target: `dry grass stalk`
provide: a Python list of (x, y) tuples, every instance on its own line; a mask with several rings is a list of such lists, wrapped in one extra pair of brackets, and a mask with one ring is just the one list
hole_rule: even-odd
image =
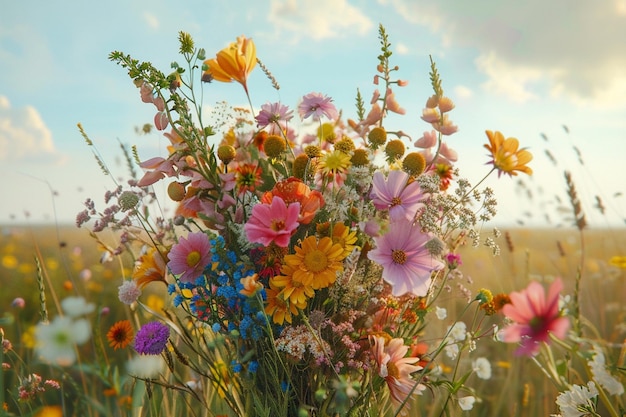
[(575, 221), (576, 226), (581, 232), (587, 225), (587, 224), (580, 200), (577, 193), (575, 185), (573, 182), (571, 175), (568, 171), (565, 171), (564, 174), (566, 181), (567, 187), (567, 191), (572, 207), (574, 211)]

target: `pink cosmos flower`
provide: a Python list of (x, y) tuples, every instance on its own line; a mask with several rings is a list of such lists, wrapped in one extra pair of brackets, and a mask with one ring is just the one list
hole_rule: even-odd
[(302, 119), (305, 119), (312, 116), (313, 120), (318, 121), (323, 115), (332, 120), (338, 119), (338, 112), (336, 108), (332, 103), (332, 99), (320, 93), (309, 93), (303, 97), (303, 101), (298, 107), (298, 111)]
[(560, 278), (551, 283), (547, 298), (543, 286), (536, 282), (531, 282), (527, 288), (520, 292), (514, 292), (510, 293), (511, 304), (506, 304), (502, 310), (504, 315), (515, 322), (503, 330), (504, 342), (520, 343), (520, 347), (516, 350), (516, 354), (530, 356), (537, 354), (541, 346), (540, 342), (549, 342), (550, 332), (560, 339), (564, 338), (569, 328), (568, 318), (560, 316), (559, 309), (559, 293), (563, 288), (563, 284)]
[(271, 204), (256, 204), (252, 210), (251, 216), (244, 227), (248, 238), (250, 242), (260, 243), (266, 246), (272, 242), (281, 247), (286, 247), (289, 245), (290, 237), (299, 225), (298, 218), (300, 211), (300, 203), (296, 202), (287, 205), (283, 199), (277, 196), (273, 196)]
[[(425, 385), (419, 384), (413, 389), (417, 382), (411, 378), (411, 374), (423, 369), (421, 366), (417, 365), (419, 358), (415, 357), (406, 357), (409, 347), (405, 345), (403, 339), (399, 338), (393, 338), (385, 346), (385, 338), (380, 336), (370, 336), (370, 341), (372, 344), (372, 352), (377, 365), (379, 376), (386, 380), (391, 395), (392, 401), (396, 407), (403, 403), (412, 390), (412, 395), (421, 395), (421, 391), (426, 389)], [(404, 408), (408, 408), (407, 404)]]
[(293, 116), (293, 111), (286, 106), (282, 104), (277, 102), (278, 103), (266, 103), (261, 106), (261, 110), (256, 117), (257, 125), (261, 129), (271, 124), (283, 123), (291, 120)]
[(415, 216), (419, 208), (423, 206), (421, 202), (425, 197), (420, 188), (419, 183), (414, 181), (407, 185), (409, 176), (406, 172), (398, 170), (393, 170), (389, 172), (386, 181), (383, 173), (378, 171), (373, 175), (372, 189), (370, 196), (375, 207), (380, 210), (389, 210), (389, 214), (392, 221), (401, 219), (412, 220)]
[(173, 274), (178, 275), (181, 282), (187, 282), (192, 283), (202, 274), (204, 269), (209, 265), (211, 258), (209, 237), (203, 232), (188, 233), (187, 239), (181, 237), (178, 242), (171, 249), (168, 254), (168, 267)]
[(421, 232), (420, 228), (409, 221), (403, 220), (390, 223), (387, 233), (374, 239), (376, 248), (368, 252), (368, 258), (380, 264), (383, 268), (382, 276), (392, 287), (392, 294), (397, 297), (410, 292), (421, 297), (427, 295), (431, 282), (431, 273), (444, 267), (443, 262), (434, 258), (425, 246), (431, 239), (431, 235)]

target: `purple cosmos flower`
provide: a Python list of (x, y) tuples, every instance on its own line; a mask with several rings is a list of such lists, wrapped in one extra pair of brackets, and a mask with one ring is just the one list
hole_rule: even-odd
[(332, 103), (332, 99), (319, 93), (309, 93), (303, 97), (303, 101), (298, 107), (298, 111), (302, 119), (305, 119), (312, 116), (314, 121), (318, 121), (323, 115), (332, 120), (338, 119), (338, 112), (336, 108)]
[(168, 266), (173, 274), (177, 275), (180, 274), (179, 280), (183, 282), (192, 282), (203, 273), (204, 269), (209, 263), (211, 258), (210, 249), (211, 246), (207, 235), (202, 232), (188, 233), (187, 239), (181, 237), (168, 253)]
[(134, 347), (137, 353), (144, 355), (158, 355), (163, 351), (167, 343), (169, 337), (170, 331), (168, 326), (157, 321), (144, 324), (135, 336)]
[(425, 197), (420, 188), (419, 183), (414, 181), (407, 185), (409, 176), (406, 172), (398, 170), (391, 170), (388, 175), (386, 181), (383, 173), (379, 171), (375, 173), (373, 177), (372, 189), (370, 196), (375, 207), (379, 210), (389, 210), (391, 220), (394, 221), (405, 219), (409, 221), (413, 220), (419, 208), (423, 206), (421, 202)]
[(427, 295), (431, 282), (431, 271), (443, 269), (444, 264), (433, 256), (425, 246), (431, 239), (431, 235), (421, 232), (420, 228), (405, 220), (390, 223), (388, 232), (380, 237), (374, 239), (377, 248), (368, 252), (368, 258), (380, 264), (383, 268), (382, 276), (392, 287), (392, 294), (397, 297), (409, 292), (422, 297)]
[(256, 117), (257, 125), (261, 129), (271, 124), (276, 124), (283, 123), (287, 122), (291, 120), (293, 116), (293, 111), (289, 110), (288, 106), (283, 105), (277, 102), (278, 103), (266, 103), (261, 106), (261, 110)]

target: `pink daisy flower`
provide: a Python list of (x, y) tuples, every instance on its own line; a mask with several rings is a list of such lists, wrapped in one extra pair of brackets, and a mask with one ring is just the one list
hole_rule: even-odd
[(298, 220), (300, 209), (300, 203), (296, 202), (287, 205), (281, 197), (274, 196), (270, 204), (265, 204), (261, 203), (254, 206), (250, 217), (244, 228), (250, 242), (260, 243), (266, 246), (272, 242), (281, 247), (286, 247), (289, 245), (290, 237), (299, 225)]
[(171, 249), (168, 254), (168, 266), (170, 270), (174, 275), (178, 275), (179, 281), (192, 283), (202, 274), (204, 270), (209, 264), (211, 259), (209, 237), (203, 232), (188, 233), (187, 239), (181, 237), (178, 242)]
[(421, 193), (420, 184), (414, 181), (407, 185), (409, 176), (406, 172), (398, 170), (393, 170), (389, 172), (386, 181), (383, 172), (377, 171), (373, 177), (372, 189), (370, 196), (375, 207), (379, 210), (389, 210), (389, 214), (392, 221), (404, 219), (411, 221), (415, 217), (417, 210), (423, 206), (421, 202), (426, 196)]
[(506, 304), (502, 310), (504, 315), (515, 322), (503, 330), (503, 338), (504, 342), (520, 343), (520, 347), (516, 350), (516, 354), (530, 356), (537, 354), (541, 346), (540, 342), (549, 342), (550, 333), (554, 334), (557, 338), (562, 339), (566, 336), (570, 324), (567, 318), (560, 315), (559, 308), (559, 293), (563, 288), (563, 284), (560, 278), (551, 283), (547, 297), (543, 286), (536, 282), (531, 282), (527, 288), (520, 292), (514, 292), (510, 293), (511, 304)]
[(298, 111), (302, 119), (305, 119), (312, 116), (313, 120), (318, 121), (323, 115), (332, 120), (338, 119), (338, 112), (336, 108), (332, 103), (332, 99), (319, 93), (309, 93), (303, 97), (303, 102), (298, 106)]
[[(408, 351), (408, 347), (401, 338), (393, 338), (385, 346), (385, 338), (380, 336), (370, 336), (370, 341), (372, 344), (372, 352), (377, 365), (378, 373), (380, 377), (384, 378), (388, 386), (393, 403), (396, 407), (403, 403), (412, 390), (412, 395), (417, 395), (427, 388), (423, 385), (419, 383), (415, 389), (413, 389), (416, 383), (411, 377), (411, 374), (424, 368), (416, 364), (420, 361), (418, 357), (405, 357)], [(408, 408), (408, 404), (404, 407)]]
[(276, 124), (283, 123), (287, 122), (291, 120), (293, 116), (293, 111), (288, 109), (288, 107), (277, 102), (278, 103), (267, 103), (262, 105), (259, 113), (256, 117), (257, 125), (261, 129), (271, 124)]
[(374, 239), (376, 248), (368, 252), (368, 258), (380, 264), (383, 268), (382, 276), (392, 287), (392, 294), (397, 297), (407, 293), (411, 293), (422, 297), (427, 295), (431, 282), (431, 273), (444, 267), (443, 262), (434, 258), (425, 246), (431, 239), (431, 235), (421, 232), (420, 228), (407, 221), (390, 222), (388, 233)]

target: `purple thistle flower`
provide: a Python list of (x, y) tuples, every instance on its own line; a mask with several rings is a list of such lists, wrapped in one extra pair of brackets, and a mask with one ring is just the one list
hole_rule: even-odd
[(303, 97), (303, 101), (298, 107), (298, 111), (302, 119), (305, 119), (312, 116), (314, 121), (318, 121), (323, 115), (330, 119), (334, 120), (338, 118), (338, 112), (330, 97), (325, 96), (320, 93), (309, 93)]
[(278, 103), (266, 103), (261, 106), (261, 110), (257, 116), (256, 115), (257, 127), (261, 129), (271, 124), (276, 124), (285, 123), (291, 120), (293, 116), (293, 110), (289, 110), (288, 106), (283, 105), (277, 102)]
[(168, 326), (157, 321), (144, 324), (135, 336), (134, 347), (137, 353), (144, 355), (158, 355), (163, 351), (167, 343), (169, 337), (170, 331)]

